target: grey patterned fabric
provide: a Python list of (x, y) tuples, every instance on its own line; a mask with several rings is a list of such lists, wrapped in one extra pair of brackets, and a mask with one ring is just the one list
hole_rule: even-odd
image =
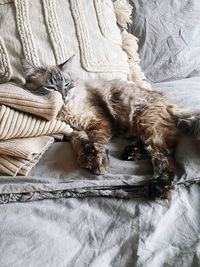
[[(104, 186), (90, 186), (86, 181), (87, 187), (81, 187), (80, 184), (77, 188), (73, 188), (71, 184), (69, 189), (59, 189), (61, 190), (50, 189), (47, 191), (43, 190), (35, 191), (37, 190), (27, 192), (11, 193), (6, 193), (0, 194), (0, 204), (7, 204), (13, 202), (27, 202), (41, 200), (49, 199), (72, 198), (100, 197), (109, 197), (125, 199), (139, 198), (143, 198), (149, 201), (148, 187), (148, 183), (142, 184), (136, 184), (132, 183), (129, 185), (115, 185), (116, 181), (114, 181), (114, 186), (110, 183), (108, 186), (102, 185)], [(177, 182), (170, 188), (178, 192), (180, 188), (188, 187), (194, 184), (200, 184), (200, 177), (182, 182)]]
[(141, 60), (141, 66), (147, 78), (148, 79), (153, 82), (158, 82), (195, 76), (199, 76), (200, 72), (200, 59), (198, 55), (200, 54), (200, 0), (174, 0), (170, 1), (152, 0), (129, 0), (133, 7), (133, 21), (130, 27), (130, 32), (139, 38), (139, 52)]

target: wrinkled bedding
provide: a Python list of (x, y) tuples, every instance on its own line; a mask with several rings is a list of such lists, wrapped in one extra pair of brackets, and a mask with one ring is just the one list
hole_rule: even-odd
[(200, 50), (200, 0), (172, 0), (168, 1), (152, 0), (128, 0), (133, 7), (133, 11), (132, 16), (133, 18), (129, 31), (139, 39), (139, 53), (141, 61), (141, 66), (147, 78), (152, 82), (157, 82), (181, 79), (200, 75), (200, 60), (199, 56)]
[[(188, 187), (181, 187), (173, 196), (170, 205), (138, 198), (134, 199), (123, 199), (103, 197), (73, 198), (63, 198), (35, 201), (24, 203), (20, 202), (0, 205), (0, 266), (96, 266), (156, 266), (200, 266), (200, 198), (199, 185), (195, 184)], [(74, 183), (75, 186), (92, 185), (129, 184), (142, 181), (151, 178), (152, 170), (151, 163), (147, 160), (136, 162), (125, 162), (120, 160), (120, 154), (127, 141), (114, 138), (109, 145), (111, 166), (108, 176), (96, 176), (78, 167), (74, 154), (69, 143), (57, 142), (51, 147), (37, 165), (31, 172), (29, 176), (0, 177), (0, 193), (10, 193), (48, 190), (68, 187)], [(169, 98), (178, 104), (192, 108), (199, 108), (200, 98), (200, 78), (196, 77), (177, 81), (154, 84), (154, 89), (165, 92)], [(182, 137), (176, 151), (177, 165), (178, 169), (177, 175), (182, 181), (200, 178), (200, 141), (195, 141), (187, 137)]]

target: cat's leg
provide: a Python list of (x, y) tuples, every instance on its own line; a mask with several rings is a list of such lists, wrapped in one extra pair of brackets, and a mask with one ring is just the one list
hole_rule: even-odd
[[(151, 135), (146, 135), (146, 139), (145, 142), (150, 146), (146, 147), (151, 158), (153, 169), (154, 175), (153, 173), (153, 178), (149, 185), (149, 196), (153, 198), (169, 199), (172, 191), (171, 189), (173, 181), (175, 177), (175, 163), (174, 152), (177, 142), (179, 135), (179, 131), (172, 124), (170, 130), (160, 127), (154, 127), (154, 131), (151, 131)], [(152, 129), (148, 129), (148, 133)]]
[(85, 163), (89, 164), (89, 168), (93, 173), (98, 175), (107, 173), (107, 172), (109, 168), (109, 161), (107, 145), (109, 141), (112, 136), (112, 129), (110, 121), (105, 118), (102, 120), (91, 122), (88, 126), (86, 130), (87, 133), (90, 141), (87, 146), (83, 149), (79, 162), (84, 168)]
[(78, 161), (81, 167), (89, 169), (92, 173), (99, 175), (101, 175), (106, 174), (109, 168), (109, 164), (108, 149), (104, 146), (101, 144), (89, 142), (89, 143), (85, 145), (85, 146), (82, 150), (80, 156), (79, 155)]
[(121, 156), (121, 158), (122, 160), (133, 161), (139, 160), (147, 158), (147, 146), (142, 139), (137, 138), (137, 139), (132, 142), (132, 143), (125, 147), (123, 152)]
[(112, 131), (110, 122), (106, 120), (99, 120), (91, 122), (86, 128), (86, 131), (76, 131), (72, 134), (71, 138), (71, 142), (78, 157), (78, 161), (81, 167), (89, 169), (95, 174), (104, 174), (108, 171), (109, 165), (108, 150), (106, 146), (108, 142), (112, 136)]
[(171, 188), (171, 186), (175, 176), (175, 160), (172, 154), (163, 153), (162, 151), (152, 149), (150, 153), (151, 155), (152, 162), (153, 168), (154, 173), (153, 178), (149, 185), (149, 196), (152, 198), (170, 199)]
[(108, 152), (105, 147), (96, 143), (91, 142), (89, 138), (87, 133), (84, 131), (74, 131), (70, 139), (73, 147), (76, 153), (78, 162), (81, 167), (89, 169), (94, 173), (97, 174), (103, 174), (107, 172), (109, 162), (108, 157)]
[(171, 190), (175, 176), (175, 164), (174, 151), (178, 140), (180, 136), (180, 131), (177, 127), (173, 115), (171, 111), (171, 104), (166, 103), (161, 98), (161, 100), (149, 105), (133, 122), (133, 126), (132, 130), (137, 136), (141, 137), (147, 146), (147, 152), (151, 159), (154, 173), (153, 178), (149, 185), (149, 194), (151, 198), (159, 198), (168, 199), (172, 190)]
[[(76, 130), (72, 132), (70, 139), (71, 143), (76, 154), (79, 162), (83, 152), (86, 146), (87, 147), (90, 143), (89, 138), (86, 132), (84, 131), (76, 131)], [(85, 166), (82, 167), (86, 168), (89, 168), (89, 163), (85, 162)]]

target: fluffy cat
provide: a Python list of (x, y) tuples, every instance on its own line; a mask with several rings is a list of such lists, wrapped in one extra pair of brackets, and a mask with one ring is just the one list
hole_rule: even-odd
[(150, 197), (169, 198), (169, 190), (175, 176), (175, 166), (174, 151), (181, 132), (184, 131), (197, 137), (198, 139), (199, 131), (200, 114), (198, 112), (188, 113), (170, 102), (162, 93), (147, 90), (127, 81), (115, 79), (113, 80), (94, 80), (86, 82), (80, 82), (76, 85), (69, 71), (71, 67), (72, 57), (64, 63), (58, 66), (37, 68), (26, 61), (22, 60), (23, 69), (26, 76), (26, 87), (32, 89), (43, 88), (44, 91), (55, 90), (59, 91), (62, 95), (65, 104), (62, 111), (61, 118), (71, 125), (74, 130), (70, 138), (71, 142), (76, 153), (80, 166), (89, 169), (95, 174), (104, 174), (108, 171), (109, 165), (109, 161), (107, 145), (110, 139), (114, 135), (127, 136), (135, 138), (134, 143), (127, 147), (122, 155), (123, 159), (132, 160), (142, 159), (145, 155), (151, 158), (154, 173), (153, 178), (149, 185), (149, 193)]

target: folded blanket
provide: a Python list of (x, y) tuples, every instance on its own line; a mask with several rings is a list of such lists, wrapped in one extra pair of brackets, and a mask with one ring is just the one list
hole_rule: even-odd
[(59, 92), (53, 91), (46, 95), (38, 95), (34, 94), (29, 91), (22, 88), (11, 83), (7, 83), (5, 84), (0, 84), (0, 104), (3, 104), (14, 108), (18, 110), (27, 112), (36, 115), (40, 116), (48, 120), (51, 120), (56, 118), (63, 105), (63, 102), (61, 94)]
[(66, 123), (59, 120), (54, 119), (50, 121), (34, 116), (15, 110), (7, 106), (2, 105), (0, 108), (0, 140), (5, 140), (13, 138), (16, 138), (29, 137), (46, 135), (61, 134), (65, 134), (67, 135), (71, 130), (70, 126), (66, 124)]
[(5, 173), (11, 175), (21, 174), (26, 175), (38, 161), (44, 153), (54, 141), (54, 138), (62, 139), (62, 136), (70, 134), (72, 130), (69, 125), (62, 121), (57, 119), (56, 118), (61, 109), (62, 109), (63, 103), (61, 95), (57, 92), (52, 92), (47, 95), (38, 95), (34, 94), (29, 91), (10, 83), (0, 85), (0, 173)]
[[(0, 142), (1, 149), (2, 147), (0, 154), (0, 172), (2, 173), (6, 173), (10, 175), (14, 175), (19, 174), (26, 175), (35, 165), (44, 153), (54, 141), (54, 137), (44, 136), (40, 136), (42, 137), (26, 138), (9, 140), (4, 142), (6, 143)], [(5, 147), (2, 146), (5, 144)], [(5, 149), (8, 148), (8, 150)], [(22, 145), (21, 147), (19, 146)]]
[(28, 138), (14, 139), (3, 141), (0, 142), (0, 155), (3, 155), (15, 157), (19, 157), (26, 160), (32, 160), (35, 156), (35, 155), (39, 154), (43, 151), (45, 151), (48, 145), (52, 143), (53, 140), (54, 142), (54, 138), (49, 136), (40, 136), (38, 137), (32, 137)]

